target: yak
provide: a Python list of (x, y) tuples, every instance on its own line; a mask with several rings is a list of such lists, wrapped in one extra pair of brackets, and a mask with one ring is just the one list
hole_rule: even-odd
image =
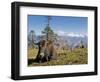
[(57, 54), (53, 44), (53, 41), (48, 40), (50, 41), (42, 40), (39, 42), (35, 44), (38, 45), (39, 51), (38, 49), (38, 53), (36, 57), (36, 61), (40, 63), (43, 62), (57, 59)]

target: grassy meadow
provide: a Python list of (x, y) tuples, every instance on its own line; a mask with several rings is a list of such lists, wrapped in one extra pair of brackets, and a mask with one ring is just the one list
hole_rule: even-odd
[(35, 62), (34, 60), (36, 57), (38, 50), (38, 49), (29, 48), (28, 51), (28, 66), (44, 66), (59, 65), (70, 65), (83, 64), (87, 64), (88, 63), (87, 59), (88, 61), (88, 55), (87, 51), (88, 53), (87, 48), (76, 48), (73, 50), (72, 51), (68, 50), (57, 50), (57, 59), (56, 60), (52, 60), (47, 62), (39, 63)]

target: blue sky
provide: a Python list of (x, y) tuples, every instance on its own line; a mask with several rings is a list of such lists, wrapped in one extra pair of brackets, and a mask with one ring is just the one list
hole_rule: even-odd
[[(88, 18), (86, 17), (78, 17), (64, 16), (51, 16), (50, 25), (51, 29), (56, 33), (59, 35), (70, 35), (74, 36), (74, 35), (78, 36), (87, 35), (87, 30), (88, 22)], [(41, 30), (42, 32), (46, 26), (47, 22), (47, 20), (46, 16), (31, 15), (28, 15), (28, 33), (30, 30), (34, 30), (36, 35), (40, 35), (41, 34)]]

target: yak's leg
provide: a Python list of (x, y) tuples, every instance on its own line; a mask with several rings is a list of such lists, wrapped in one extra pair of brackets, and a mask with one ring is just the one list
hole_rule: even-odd
[(48, 61), (48, 56), (46, 56), (46, 61)]

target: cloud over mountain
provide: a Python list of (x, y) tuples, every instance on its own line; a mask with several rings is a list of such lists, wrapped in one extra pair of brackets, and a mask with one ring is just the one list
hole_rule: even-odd
[(86, 34), (81, 34), (75, 33), (73, 32), (69, 33), (62, 31), (58, 31), (56, 32), (59, 36), (63, 36), (76, 37), (81, 37), (83, 38), (88, 35)]

